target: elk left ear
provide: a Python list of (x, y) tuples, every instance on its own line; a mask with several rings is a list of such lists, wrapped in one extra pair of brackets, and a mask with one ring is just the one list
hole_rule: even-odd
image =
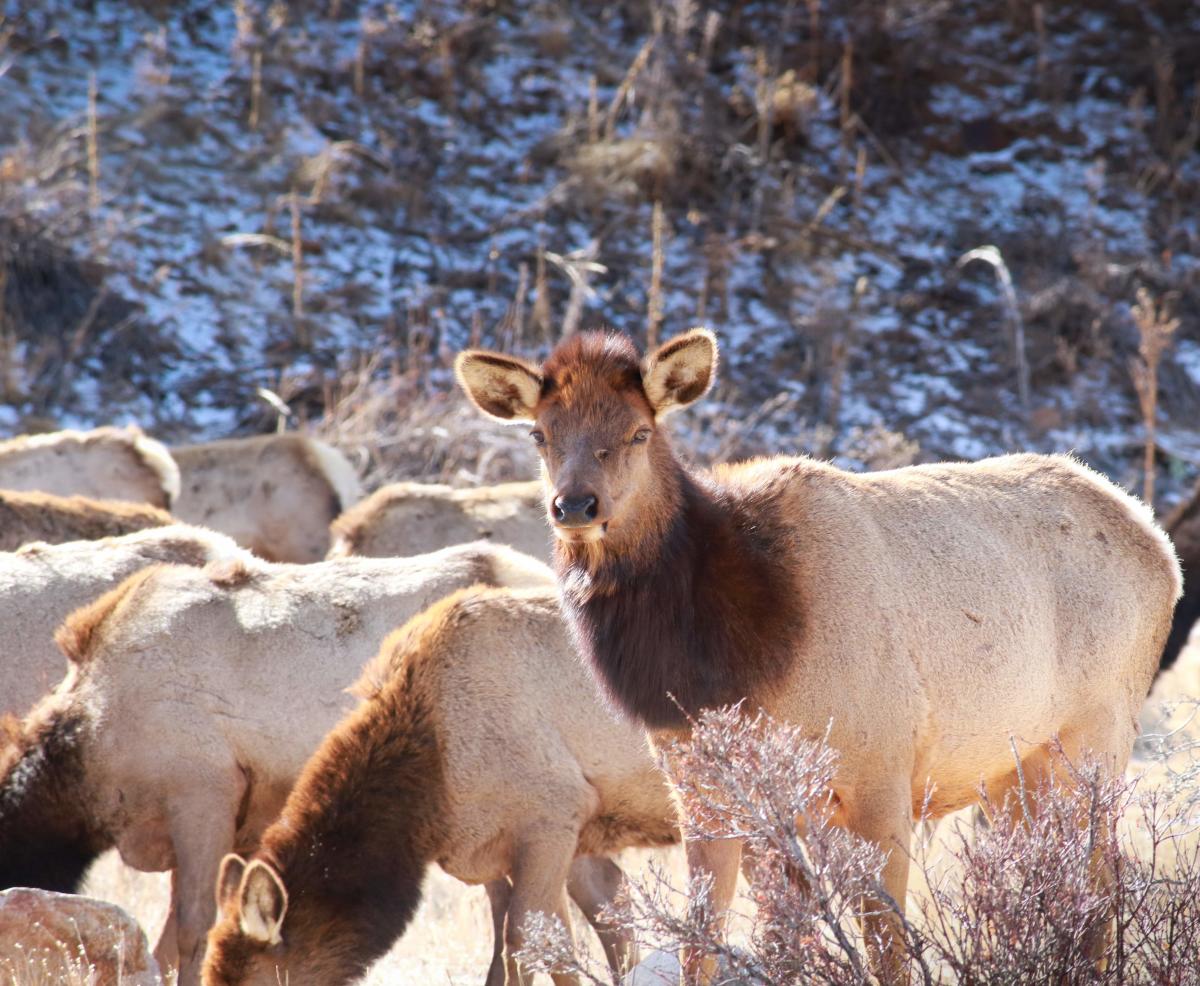
[(643, 388), (657, 416), (688, 406), (703, 397), (715, 379), (718, 358), (716, 337), (708, 329), (694, 328), (665, 343), (644, 359), (642, 370)]
[(532, 421), (542, 386), (542, 377), (538, 369), (522, 360), (502, 354), (480, 350), (469, 350), (459, 354), (455, 363), (455, 370), (458, 381), (472, 402), (485, 414), (504, 421)]
[(216, 900), (218, 911), (224, 910), (227, 904), (232, 900), (239, 889), (242, 876), (246, 867), (246, 861), (240, 856), (230, 852), (222, 859), (218, 873), (216, 888)]
[(246, 936), (263, 944), (278, 944), (282, 941), (280, 932), (286, 912), (288, 901), (287, 892), (279, 876), (271, 866), (259, 860), (253, 860), (246, 868), (240, 885), (240, 928)]

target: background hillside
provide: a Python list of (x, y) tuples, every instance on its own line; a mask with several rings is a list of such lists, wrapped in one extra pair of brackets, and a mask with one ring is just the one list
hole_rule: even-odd
[[(1074, 450), (1125, 484), (1140, 487), (1141, 415), (1131, 367), (1140, 338), (1131, 309), (1141, 288), (1180, 323), (1162, 363), (1158, 412), (1160, 505), (1177, 497), (1200, 467), (1200, 7), (1190, 0), (701, 2), (253, 2), (7, 3), (0, 30), (0, 432), (131, 419), (174, 441), (270, 429), (276, 414), (255, 392), (265, 386), (289, 403), (292, 426), (315, 426), (357, 452), (370, 479), (407, 473), (472, 483), (530, 473), (526, 440), (473, 421), (450, 390), (449, 358), (470, 341), (537, 356), (565, 331), (607, 323), (646, 341), (704, 322), (719, 332), (726, 355), (720, 393), (679, 427), (702, 459), (795, 448), (870, 466), (1018, 449)], [(1012, 331), (1020, 325), (1028, 384), (1025, 403)], [(997, 251), (959, 267), (962, 255), (988, 244)]]

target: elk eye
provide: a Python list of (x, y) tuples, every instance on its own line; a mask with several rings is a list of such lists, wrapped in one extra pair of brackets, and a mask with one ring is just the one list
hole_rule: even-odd
[(648, 428), (640, 428), (634, 435), (631, 440), (631, 444), (640, 444), (646, 442), (651, 434), (651, 430)]
[(545, 445), (545, 436), (543, 432), (539, 430), (530, 431), (530, 435), (536, 446), (540, 447)]
[(605, 448), (601, 448), (596, 450), (594, 454), (598, 461), (603, 461), (608, 458), (611, 453), (609, 449)]

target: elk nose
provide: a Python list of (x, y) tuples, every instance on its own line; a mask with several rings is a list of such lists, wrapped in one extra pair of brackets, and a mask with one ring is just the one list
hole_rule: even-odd
[(556, 523), (563, 527), (585, 527), (590, 525), (595, 519), (598, 513), (598, 502), (596, 497), (590, 493), (578, 496), (571, 496), (567, 495), (557, 496), (553, 502), (554, 516)]

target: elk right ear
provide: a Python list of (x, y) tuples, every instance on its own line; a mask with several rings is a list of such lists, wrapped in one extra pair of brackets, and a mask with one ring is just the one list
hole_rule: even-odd
[(232, 901), (240, 886), (241, 879), (246, 867), (246, 861), (237, 854), (230, 853), (223, 858), (219, 868), (216, 886), (216, 900), (218, 911), (224, 911), (228, 903)]
[(642, 368), (643, 386), (647, 397), (656, 414), (660, 416), (685, 407), (700, 399), (711, 387), (715, 378), (718, 358), (717, 338), (705, 328), (694, 328), (670, 340), (644, 358)]
[(250, 938), (264, 944), (278, 944), (282, 941), (280, 932), (286, 912), (288, 901), (287, 892), (280, 878), (273, 868), (259, 860), (253, 860), (246, 868), (240, 886), (240, 925), (242, 932)]
[(532, 421), (541, 390), (543, 379), (537, 368), (520, 359), (484, 350), (470, 350), (459, 354), (455, 363), (455, 373), (460, 384), (470, 399), (483, 413), (503, 421)]

